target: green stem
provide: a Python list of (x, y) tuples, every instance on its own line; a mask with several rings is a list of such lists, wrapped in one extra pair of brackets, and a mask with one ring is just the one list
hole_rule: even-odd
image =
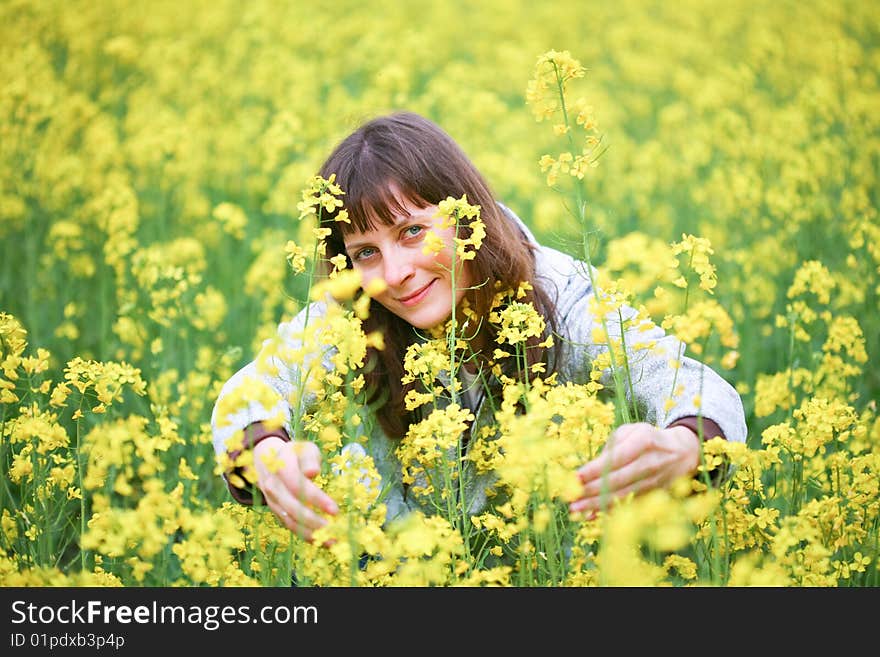
[[(679, 343), (677, 358), (677, 365), (674, 370), (672, 385), (671, 383), (670, 399), (674, 398), (677, 382), (678, 374), (681, 368), (685, 345), (681, 340)], [(689, 307), (690, 285), (688, 284), (685, 288), (685, 294), (684, 305), (682, 315), (685, 316)], [(693, 257), (694, 255), (693, 250), (691, 250), (688, 266), (688, 272), (692, 267)], [(664, 418), (668, 416), (668, 409), (665, 413)]]
[[(447, 517), (451, 520), (458, 516), (457, 527), (462, 536), (466, 559), (472, 564), (469, 538), (470, 532), (470, 524), (468, 520), (468, 512), (469, 502), (466, 498), (466, 487), (464, 467), (464, 449), (460, 438), (456, 446), (457, 457), (453, 466), (454, 470), (457, 474), (457, 514), (452, 500), (447, 495)], [(457, 267), (457, 242), (453, 240), (450, 271), (452, 296), (451, 305), (450, 329), (447, 335), (447, 340), (450, 362), (450, 369), (449, 374), (451, 403), (459, 405), (459, 397), (456, 390), (458, 365), (456, 358), (457, 336), (457, 279), (456, 275)], [(457, 240), (460, 226), (460, 216), (456, 210), (454, 234)], [(448, 469), (444, 468), (447, 477), (451, 476)], [(448, 484), (455, 485), (453, 481)]]
[[(623, 403), (624, 415), (627, 422), (633, 421), (638, 422), (639, 418), (638, 407), (635, 401), (635, 393), (628, 359), (626, 356), (623, 363), (625, 379), (624, 383), (628, 385), (633, 412), (632, 418), (630, 418), (629, 413), (630, 404), (626, 403), (625, 398)], [(621, 345), (623, 353), (627, 355), (626, 340), (626, 332), (621, 329)], [(619, 307), (618, 309), (618, 320), (621, 327), (624, 325), (624, 320)]]
[[(577, 211), (577, 217), (582, 233), (582, 244), (584, 251), (584, 260), (587, 265), (587, 274), (595, 299), (599, 300), (599, 293), (594, 276), (586, 224), (585, 207), (582, 187), (579, 181), (574, 184), (574, 188)], [(611, 337), (608, 328), (607, 318), (604, 314), (599, 318), (606, 336), (609, 341), (608, 348), (610, 359), (610, 367), (618, 401), (616, 412), (619, 422), (628, 423), (630, 419), (627, 404), (620, 402), (621, 398), (625, 399), (625, 392), (621, 392), (623, 384), (620, 379), (615, 353), (610, 343)], [(573, 137), (565, 99), (565, 94), (563, 82), (559, 69), (555, 62), (552, 62), (554, 69), (568, 144), (572, 154), (576, 148)], [(621, 335), (625, 328), (621, 324)], [(626, 351), (623, 358), (627, 360)]]
[(81, 459), (82, 452), (81, 437), (81, 426), (79, 417), (76, 421), (76, 449), (77, 475), (80, 492), (80, 547), (79, 551), (80, 555), (80, 566), (83, 573), (89, 572), (88, 559), (87, 550), (83, 549), (82, 544), (82, 538), (85, 534), (87, 530), (85, 496), (85, 491), (83, 477), (83, 465)]

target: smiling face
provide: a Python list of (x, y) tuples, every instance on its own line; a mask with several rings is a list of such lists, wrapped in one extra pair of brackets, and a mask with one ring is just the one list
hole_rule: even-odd
[[(440, 324), (451, 316), (453, 295), (452, 258), (454, 247), (455, 227), (441, 228), (441, 219), (434, 216), (437, 211), (436, 204), (420, 208), (410, 202), (402, 201), (401, 212), (395, 214), (391, 226), (376, 220), (369, 231), (352, 233), (344, 237), (345, 249), (354, 267), (361, 272), (364, 287), (377, 278), (385, 281), (388, 288), (372, 297), (390, 311), (418, 329), (430, 329)], [(466, 269), (459, 260), (455, 277), (455, 305), (461, 301), (469, 282)], [(446, 246), (438, 253), (423, 253), (429, 231), (437, 235)]]

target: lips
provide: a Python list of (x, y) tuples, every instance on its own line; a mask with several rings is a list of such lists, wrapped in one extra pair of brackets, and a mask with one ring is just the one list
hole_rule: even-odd
[(401, 304), (409, 306), (409, 305), (413, 305), (421, 301), (426, 295), (437, 279), (434, 279), (414, 293), (397, 299)]

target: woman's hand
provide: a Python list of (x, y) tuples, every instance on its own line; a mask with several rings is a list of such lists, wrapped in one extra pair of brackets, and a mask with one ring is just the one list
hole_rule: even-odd
[(668, 486), (678, 478), (695, 473), (699, 465), (700, 444), (698, 436), (687, 427), (681, 426), (661, 429), (646, 423), (633, 423), (620, 426), (613, 432), (599, 456), (582, 466), (577, 472), (583, 486), (582, 495), (568, 506), (571, 512), (595, 512), (609, 505), (612, 499), (623, 497), (631, 493), (639, 494), (655, 488)]
[(317, 509), (334, 516), (339, 510), (335, 502), (311, 480), (320, 472), (321, 457), (319, 447), (313, 442), (289, 442), (276, 437), (269, 437), (259, 442), (254, 448), (254, 464), (257, 474), (257, 483), (269, 507), (289, 529), (307, 541), (311, 541), (313, 532), (328, 522), (318, 514)]

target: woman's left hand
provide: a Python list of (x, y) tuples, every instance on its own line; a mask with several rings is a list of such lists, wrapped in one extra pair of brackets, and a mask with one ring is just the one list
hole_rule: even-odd
[(569, 508), (572, 513), (595, 512), (608, 506), (612, 499), (623, 497), (631, 493), (640, 494), (652, 489), (668, 486), (680, 477), (690, 475), (698, 471), (700, 448), (698, 436), (684, 425), (661, 429), (647, 423), (632, 423), (619, 426), (609, 438), (602, 452), (595, 458), (578, 469), (577, 473), (583, 485), (582, 495), (570, 504)]

